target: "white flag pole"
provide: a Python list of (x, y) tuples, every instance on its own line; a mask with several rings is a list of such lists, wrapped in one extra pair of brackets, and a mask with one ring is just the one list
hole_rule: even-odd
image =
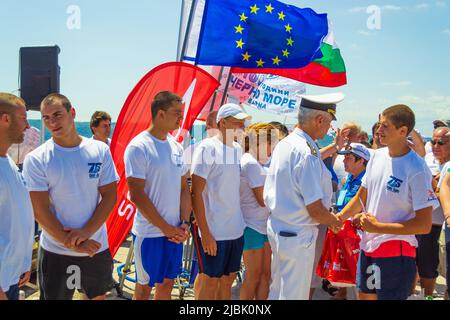
[[(193, 0), (189, 12), (189, 16), (186, 31), (184, 35), (183, 45), (182, 48), (181, 53), (179, 57), (179, 61), (183, 61), (183, 59), (186, 53), (188, 44), (188, 41), (192, 27), (194, 15), (197, 4), (197, 0)], [(182, 11), (183, 11), (180, 18), (180, 32), (179, 37), (181, 37), (183, 14), (184, 10), (184, 5), (185, 1), (183, 1), (182, 6)]]

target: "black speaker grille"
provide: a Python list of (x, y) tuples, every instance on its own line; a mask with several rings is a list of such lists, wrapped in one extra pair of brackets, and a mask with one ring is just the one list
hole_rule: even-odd
[(20, 87), (21, 97), (25, 100), (28, 110), (39, 110), (41, 101), (50, 93), (59, 93), (60, 87), (60, 69), (58, 63), (58, 56), (60, 52), (60, 48), (57, 46), (52, 46), (48, 47), (24, 47), (20, 49)]

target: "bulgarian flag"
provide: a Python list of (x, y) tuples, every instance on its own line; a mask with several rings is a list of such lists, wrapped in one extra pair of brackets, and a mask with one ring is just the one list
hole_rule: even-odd
[(338, 87), (347, 84), (346, 70), (343, 58), (337, 45), (334, 38), (332, 30), (324, 39), (321, 45), (321, 50), (323, 57), (314, 60), (306, 66), (301, 68), (295, 69), (262, 68), (254, 68), (250, 69), (246, 68), (232, 68), (232, 73), (257, 73), (278, 75), (296, 80), (301, 82), (324, 87)]

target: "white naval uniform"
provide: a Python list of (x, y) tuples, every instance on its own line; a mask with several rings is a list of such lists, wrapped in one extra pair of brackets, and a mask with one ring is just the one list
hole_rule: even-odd
[[(332, 193), (331, 174), (324, 164), (320, 157), (320, 152), (317, 146), (310, 136), (300, 129), (296, 128), (289, 136), (279, 142), (273, 153), (271, 164), (266, 180), (264, 190), (264, 200), (271, 213), (268, 222), (267, 231), (273, 254), (272, 259), (272, 282), (270, 288), (269, 299), (309, 300), (309, 293), (314, 266), (315, 248), (318, 231), (318, 223), (314, 221), (305, 207), (321, 199), (326, 208), (330, 208)], [(298, 235), (293, 237), (283, 237), (279, 233), (284, 230)]]

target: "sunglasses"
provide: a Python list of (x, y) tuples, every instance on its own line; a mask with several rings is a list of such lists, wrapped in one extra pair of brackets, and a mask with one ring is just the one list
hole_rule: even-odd
[(429, 142), (433, 145), (436, 145), (437, 144), (441, 146), (445, 145), (447, 143), (441, 140), (432, 140)]

